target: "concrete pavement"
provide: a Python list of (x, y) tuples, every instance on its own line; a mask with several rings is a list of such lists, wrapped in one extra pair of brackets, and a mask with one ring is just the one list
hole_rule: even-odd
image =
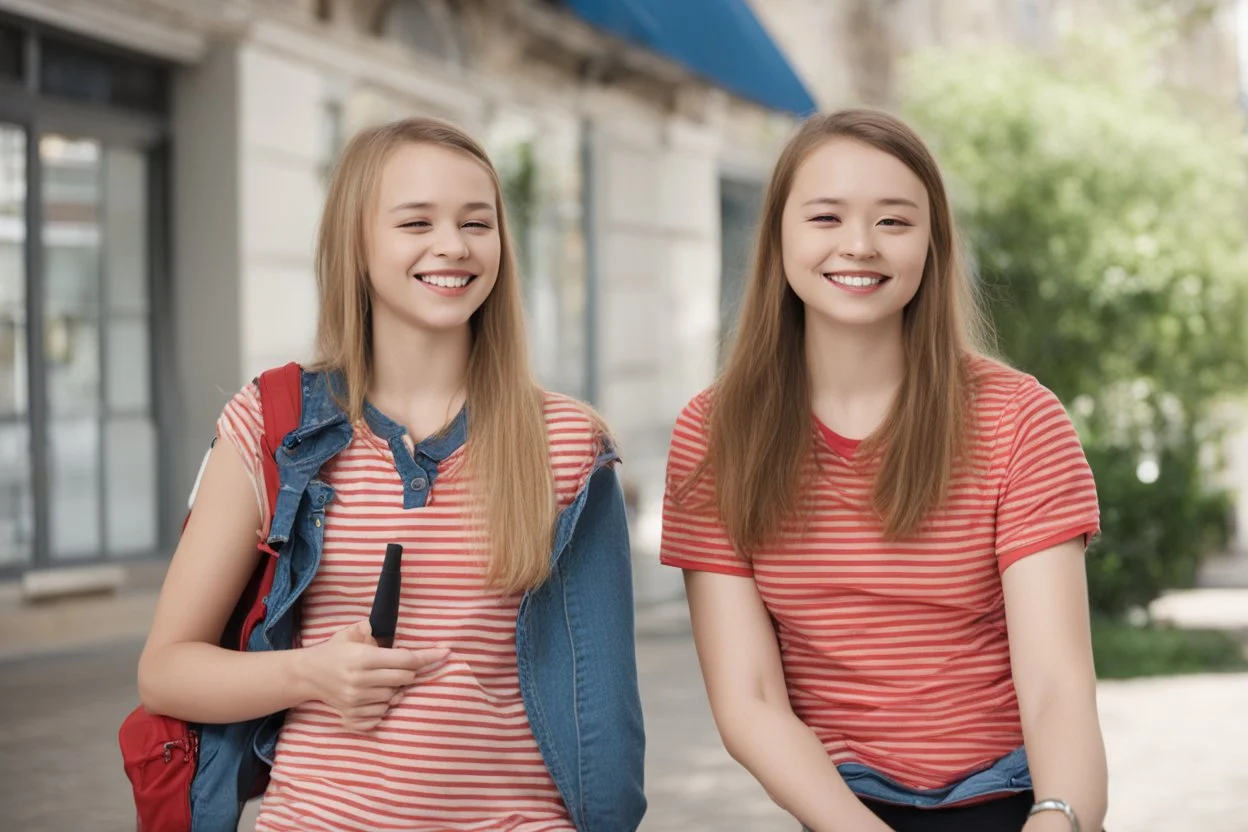
[(1186, 676), (1101, 683), (1098, 687), (1098, 700), (1110, 771), (1110, 813), (1105, 827), (1111, 832), (1248, 832), (1248, 674)]

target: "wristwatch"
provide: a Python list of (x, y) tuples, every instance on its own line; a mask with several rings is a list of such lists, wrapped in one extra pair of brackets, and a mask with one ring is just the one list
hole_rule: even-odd
[(1079, 823), (1076, 814), (1070, 805), (1061, 799), (1044, 799), (1034, 803), (1028, 814), (1029, 817), (1045, 811), (1055, 811), (1063, 813), (1070, 824), (1071, 832), (1081, 832)]

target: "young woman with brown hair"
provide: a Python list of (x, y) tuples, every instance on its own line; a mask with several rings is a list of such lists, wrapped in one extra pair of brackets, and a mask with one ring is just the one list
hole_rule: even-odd
[(813, 118), (802, 126), (779, 159), (766, 196), (753, 271), (730, 358), (721, 377), (687, 406), (677, 421), (670, 452), (661, 557), (684, 570), (696, 644), (715, 719), (727, 748), (784, 808), (816, 832), (1049, 831), (1100, 830), (1106, 803), (1106, 762), (1097, 716), (1083, 552), (1099, 525), (1095, 486), (1073, 426), (1056, 398), (1034, 378), (986, 357), (970, 283), (958, 255), (953, 217), (936, 162), (914, 131), (886, 113), (854, 109)]
[[(411, 119), (364, 131), (347, 146), (330, 185), (316, 252), (320, 310), (317, 363), (303, 370), (302, 422), (277, 449), (280, 488), (273, 517), (268, 516), (261, 462), (262, 404), (254, 383), (231, 399), (217, 425), (222, 440), (207, 460), (192, 516), (172, 561), (138, 673), (145, 707), (200, 725), (199, 766), (191, 792), (194, 829), (234, 829), (258, 759), (273, 766), (258, 821), (259, 830), (634, 830), (642, 818), (643, 735), (636, 676), (628, 537), (613, 448), (602, 422), (585, 405), (539, 389), (528, 368), (517, 270), (495, 171), (481, 146), (453, 125), (430, 119)], [(280, 556), (267, 619), (242, 653), (216, 643), (256, 563), (256, 531)], [(404, 545), (401, 603), (393, 647), (377, 646), (367, 620), (388, 543)]]

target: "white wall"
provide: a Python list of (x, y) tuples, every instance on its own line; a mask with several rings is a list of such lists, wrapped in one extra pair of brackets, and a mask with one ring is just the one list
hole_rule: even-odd
[(323, 143), (327, 102), (324, 77), (316, 68), (253, 43), (240, 48), (239, 65), (240, 97), (240, 251), (241, 335), (240, 378), (252, 378), (263, 370), (294, 360), (312, 360), (318, 305), (313, 258), (316, 231), (324, 196), (321, 170), (327, 153)]
[(172, 222), (172, 281), (175, 385), (172, 417), (177, 428), (173, 443), (164, 452), (177, 455), (172, 462), (176, 507), (189, 490), (204, 450), (213, 435), (215, 421), (228, 395), (239, 388), (241, 359), (240, 234), (239, 212), (241, 181), (238, 112), (238, 51), (231, 43), (217, 44), (198, 64), (177, 70), (174, 83), (171, 188)]

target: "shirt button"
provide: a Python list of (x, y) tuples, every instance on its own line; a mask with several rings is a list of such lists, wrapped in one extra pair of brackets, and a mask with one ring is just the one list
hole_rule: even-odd
[(318, 528), (322, 526), (322, 522), (320, 518), (319, 517), (314, 519), (314, 525)]
[(426, 479), (423, 477), (416, 477), (410, 481), (410, 488), (415, 491), (422, 491), (426, 489), (428, 484)]

